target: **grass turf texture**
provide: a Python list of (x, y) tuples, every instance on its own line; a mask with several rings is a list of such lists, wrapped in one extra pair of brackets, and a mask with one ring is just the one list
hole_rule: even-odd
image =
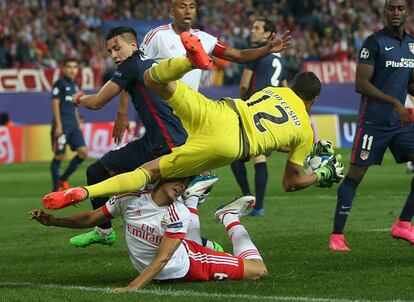
[[(270, 273), (268, 279), (257, 281), (157, 284), (147, 286), (145, 291), (127, 294), (109, 294), (104, 288), (125, 286), (137, 275), (128, 258), (123, 238), (120, 219), (114, 221), (120, 239), (113, 247), (93, 246), (83, 249), (70, 246), (67, 239), (83, 231), (42, 226), (28, 219), (27, 212), (40, 206), (41, 197), (50, 190), (49, 163), (24, 164), (0, 166), (0, 228), (1, 232), (0, 263), (0, 301), (94, 301), (98, 300), (125, 301), (137, 300), (142, 301), (274, 301), (308, 301), (359, 300), (380, 301), (401, 299), (405, 301), (414, 300), (414, 295), (411, 289), (414, 258), (414, 247), (403, 241), (392, 240), (388, 231), (399, 214), (408, 193), (412, 175), (406, 174), (404, 165), (395, 165), (390, 154), (386, 154), (383, 166), (371, 168), (359, 189), (347, 227), (347, 238), (352, 249), (350, 253), (331, 253), (327, 247), (336, 201), (336, 186), (331, 189), (312, 188), (294, 193), (284, 193), (281, 188), (281, 171), (284, 166), (285, 154), (273, 153), (268, 162), (270, 174), (265, 205), (266, 213), (265, 217), (244, 217), (242, 221), (261, 252)], [(203, 235), (222, 243), (227, 251), (231, 251), (231, 244), (222, 225), (213, 219), (214, 208), (240, 194), (229, 167), (216, 170), (220, 178), (207, 202), (200, 206), (200, 212)], [(84, 171), (89, 163), (84, 163), (71, 179), (73, 185), (85, 184)], [(78, 208), (71, 208), (53, 212), (58, 216), (91, 209), (87, 201)], [(253, 179), (252, 164), (248, 164), (250, 181)], [(341, 150), (345, 159), (349, 159), (349, 150)]]

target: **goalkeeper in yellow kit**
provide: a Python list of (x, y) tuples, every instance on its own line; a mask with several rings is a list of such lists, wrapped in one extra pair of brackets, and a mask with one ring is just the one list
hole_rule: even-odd
[[(57, 209), (80, 202), (89, 197), (106, 196), (134, 191), (162, 178), (171, 179), (194, 175), (223, 166), (231, 164), (235, 159), (245, 159), (274, 150), (289, 150), (283, 178), (283, 189), (288, 192), (299, 190), (321, 181), (338, 182), (343, 176), (343, 166), (338, 157), (334, 157), (323, 167), (308, 175), (302, 173), (303, 160), (311, 151), (313, 143), (313, 134), (308, 113), (320, 92), (321, 84), (318, 78), (310, 71), (296, 75), (290, 88), (282, 88), (268, 87), (256, 93), (247, 101), (229, 98), (213, 101), (178, 80), (187, 72), (195, 68), (209, 69), (212, 65), (211, 59), (204, 51), (197, 37), (186, 32), (180, 37), (187, 51), (188, 58), (174, 58), (163, 61), (144, 72), (145, 84), (171, 106), (175, 115), (179, 117), (188, 134), (188, 139), (184, 145), (172, 149), (171, 153), (160, 157), (143, 165), (132, 172), (120, 174), (104, 181), (90, 186), (74, 188), (59, 192), (50, 193), (43, 198), (42, 204), (49, 209)], [(288, 37), (279, 38), (281, 51), (288, 43)], [(322, 150), (322, 145), (315, 145)]]

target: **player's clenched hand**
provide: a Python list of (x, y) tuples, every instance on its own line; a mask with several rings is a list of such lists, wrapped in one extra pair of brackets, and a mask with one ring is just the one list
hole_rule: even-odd
[(316, 173), (318, 178), (318, 182), (324, 181), (327, 180), (331, 180), (334, 182), (338, 182), (345, 177), (343, 172), (344, 168), (342, 161), (342, 158), (340, 154), (338, 154), (333, 157), (322, 167), (314, 171)]
[(287, 31), (277, 38), (275, 33), (273, 33), (268, 43), (268, 44), (270, 51), (268, 52), (272, 53), (276, 52), (280, 52), (286, 49), (290, 45), (291, 39), (290, 31)]
[(118, 112), (117, 115), (114, 125), (112, 136), (114, 140), (115, 143), (117, 144), (121, 143), (124, 132), (128, 131), (129, 134), (131, 131), (129, 123), (128, 115), (125, 113)]
[(61, 126), (56, 126), (56, 128), (54, 130), (54, 136), (55, 138), (59, 138), (63, 133), (63, 130)]
[(54, 225), (55, 219), (56, 218), (52, 215), (47, 213), (42, 210), (34, 210), (28, 213), (31, 220), (35, 220), (42, 224), (47, 226)]
[(406, 108), (398, 101), (397, 101), (394, 106), (394, 109), (401, 122), (402, 126), (405, 127), (409, 125), (410, 121), (410, 117), (408, 112)]
[(311, 154), (316, 155), (334, 155), (335, 151), (334, 151), (332, 142), (328, 140), (319, 140), (318, 142), (313, 144), (312, 147)]

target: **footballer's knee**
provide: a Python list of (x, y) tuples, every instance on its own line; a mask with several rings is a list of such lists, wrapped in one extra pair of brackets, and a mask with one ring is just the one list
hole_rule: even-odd
[(361, 182), (365, 174), (368, 169), (368, 166), (359, 166), (351, 164), (349, 168), (349, 170), (347, 174), (347, 177), (359, 183)]
[(87, 159), (87, 149), (85, 147), (81, 147), (77, 149), (77, 154), (79, 158), (83, 160)]
[(259, 155), (255, 157), (254, 158), (253, 160), (254, 164), (265, 163), (266, 163), (266, 155), (262, 155), (264, 154), (260, 155)]
[(244, 262), (244, 279), (252, 280), (256, 280), (267, 277), (268, 273), (268, 271), (263, 261), (259, 260), (255, 260), (245, 259)]
[(65, 155), (63, 152), (63, 154), (59, 153), (60, 154), (56, 154), (54, 155), (54, 159), (58, 161), (62, 161), (64, 159)]
[(87, 170), (86, 171), (87, 181), (88, 185), (96, 184), (97, 183), (107, 179), (111, 176), (110, 175), (107, 170), (102, 164), (99, 160), (94, 163), (88, 166)]
[(143, 166), (139, 167), (143, 169), (149, 174), (151, 181), (155, 181), (160, 179), (161, 177), (160, 169), (159, 164), (159, 159), (155, 159), (142, 165)]

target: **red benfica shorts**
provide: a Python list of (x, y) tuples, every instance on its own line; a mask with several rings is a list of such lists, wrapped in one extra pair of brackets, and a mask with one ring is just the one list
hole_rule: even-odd
[(190, 267), (188, 273), (183, 279), (185, 281), (198, 281), (221, 280), (238, 280), (243, 279), (244, 273), (244, 264), (243, 259), (227, 253), (215, 251), (202, 246), (191, 240), (184, 240), (182, 241), (188, 253), (190, 261)]

